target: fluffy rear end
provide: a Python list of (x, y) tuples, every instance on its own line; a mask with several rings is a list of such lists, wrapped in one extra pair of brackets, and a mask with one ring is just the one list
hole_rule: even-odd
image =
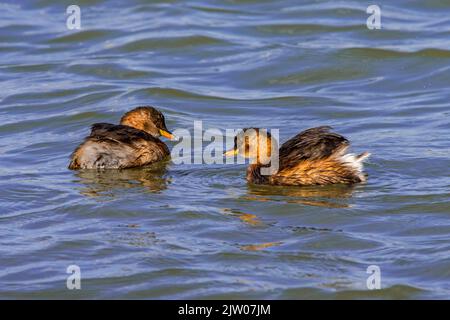
[(363, 161), (369, 157), (371, 153), (365, 152), (359, 155), (356, 155), (352, 153), (344, 154), (340, 156), (340, 160), (344, 163), (343, 164), (350, 168), (354, 171), (355, 175), (357, 175), (361, 181), (366, 181), (366, 176), (363, 171)]
[(75, 150), (71, 156), (71, 161), (68, 168), (73, 170), (80, 169), (96, 169), (109, 168), (116, 169), (121, 167), (123, 162), (127, 162), (128, 155), (133, 154), (127, 148), (118, 144), (107, 143), (102, 141), (98, 141), (89, 139), (83, 143)]

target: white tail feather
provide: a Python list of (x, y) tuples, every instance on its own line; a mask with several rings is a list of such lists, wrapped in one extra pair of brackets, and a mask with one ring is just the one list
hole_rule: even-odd
[(371, 153), (365, 152), (357, 156), (353, 153), (346, 154), (341, 156), (341, 159), (344, 163), (352, 168), (359, 173), (362, 173), (363, 169), (363, 161), (369, 157)]

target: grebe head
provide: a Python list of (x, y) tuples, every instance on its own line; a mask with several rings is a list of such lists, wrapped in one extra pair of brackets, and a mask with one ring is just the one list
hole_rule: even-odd
[(223, 153), (226, 156), (234, 156), (238, 154), (255, 162), (259, 164), (267, 164), (270, 160), (272, 152), (272, 147), (276, 147), (276, 142), (272, 140), (270, 133), (266, 131), (268, 130), (256, 128), (246, 128), (238, 132), (234, 139), (234, 148)]
[(124, 114), (121, 119), (120, 124), (129, 126), (137, 129), (142, 130), (150, 134), (155, 137), (163, 136), (171, 140), (176, 140), (176, 137), (166, 128), (165, 120), (163, 115), (160, 111), (155, 108), (151, 106), (140, 106)]

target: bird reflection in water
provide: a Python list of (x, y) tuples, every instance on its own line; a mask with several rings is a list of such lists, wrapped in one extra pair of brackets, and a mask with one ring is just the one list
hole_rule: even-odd
[(275, 201), (289, 203), (296, 203), (305, 205), (335, 208), (347, 208), (352, 206), (349, 202), (355, 189), (355, 185), (343, 185), (315, 186), (291, 186), (293, 187), (284, 186), (248, 185), (247, 195), (243, 196), (242, 199), (253, 201)]
[(226, 208), (222, 211), (226, 214), (237, 217), (244, 223), (250, 226), (256, 227), (265, 225), (256, 215), (249, 213), (245, 213), (235, 209)]
[(240, 249), (246, 251), (259, 251), (272, 247), (279, 246), (283, 244), (282, 242), (267, 242), (265, 243), (256, 244), (244, 245), (240, 246)]
[[(302, 187), (295, 186), (291, 187), (285, 186), (248, 185), (247, 194), (239, 198), (242, 199), (252, 201), (295, 203), (306, 205), (333, 208), (346, 208), (350, 207), (349, 201), (354, 193), (355, 185), (306, 186)], [(243, 212), (237, 209), (225, 208), (224, 213), (238, 218), (245, 224), (252, 227), (269, 227), (274, 224), (262, 221), (256, 214)], [(280, 241), (272, 241), (263, 243), (239, 245), (240, 249), (246, 251), (260, 251), (279, 246), (284, 243)], [(295, 227), (296, 230), (301, 229), (320, 232), (333, 230), (325, 228), (309, 227)]]
[(158, 193), (166, 189), (169, 182), (166, 176), (166, 169), (168, 162), (164, 161), (142, 168), (134, 168), (119, 170), (82, 170), (75, 173), (75, 177), (79, 178), (78, 182), (84, 185), (79, 192), (82, 194), (91, 197), (114, 197), (118, 190), (134, 188), (141, 188), (146, 191), (152, 193)]

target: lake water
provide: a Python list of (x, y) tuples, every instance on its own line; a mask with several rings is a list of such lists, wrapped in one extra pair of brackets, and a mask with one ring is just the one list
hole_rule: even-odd
[[(367, 29), (367, 3), (356, 1), (174, 1), (76, 1), (81, 9), (81, 30), (68, 30), (66, 9), (73, 1), (7, 1), (0, 5), (0, 298), (136, 298), (140, 299), (223, 298), (301, 299), (366, 298), (450, 298), (450, 1), (375, 1), (381, 8), (381, 30)], [(169, 129), (184, 128), (193, 131), (193, 121), (203, 121), (203, 128), (279, 127), (281, 142), (307, 128), (327, 124), (351, 140), (354, 152), (370, 151), (372, 155), (365, 168), (370, 177), (365, 185), (322, 187), (256, 187), (245, 183), (245, 165), (169, 164), (142, 169), (102, 172), (75, 172), (67, 169), (69, 155), (96, 122), (118, 122), (122, 114), (137, 105), (155, 105), (165, 113)], [(67, 290), (66, 283), (70, 264), (81, 268), (81, 290)], [(381, 290), (368, 290), (366, 282), (371, 264), (381, 268)]]

